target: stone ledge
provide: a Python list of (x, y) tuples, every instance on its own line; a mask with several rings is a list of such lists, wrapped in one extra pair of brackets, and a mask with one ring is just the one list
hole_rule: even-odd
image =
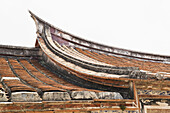
[(98, 98), (95, 92), (89, 91), (72, 91), (71, 94), (71, 98), (74, 99), (98, 99)]
[(70, 95), (66, 92), (46, 92), (44, 93), (42, 99), (43, 97), (43, 101), (64, 101), (71, 100)]
[(11, 101), (14, 102), (36, 102), (41, 101), (41, 99), (37, 92), (13, 92), (15, 93), (11, 93)]
[(0, 102), (4, 102), (8, 101), (8, 99), (5, 93), (5, 92), (0, 90)]
[(97, 94), (98, 98), (101, 99), (123, 99), (123, 97), (119, 94), (121, 93), (113, 92), (100, 92), (98, 93)]
[(19, 80), (19, 81), (21, 80), (17, 77), (2, 77), (0, 81), (2, 82), (4, 80)]

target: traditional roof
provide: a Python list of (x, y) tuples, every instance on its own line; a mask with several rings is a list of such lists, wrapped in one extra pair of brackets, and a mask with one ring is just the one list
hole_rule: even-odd
[(138, 113), (145, 110), (149, 112), (151, 106), (144, 107), (145, 105), (158, 104), (162, 104), (169, 105), (170, 85), (169, 79), (170, 77), (170, 56), (166, 56), (140, 52), (118, 48), (92, 42), (76, 36), (57, 28), (41, 19), (31, 12), (30, 11), (31, 16), (35, 22), (37, 30), (37, 36), (35, 48), (31, 48), (10, 46), (0, 46), (0, 77), (1, 81), (0, 86), (0, 94), (2, 95), (0, 98), (0, 109), (4, 112), (15, 112), (22, 111), (27, 112), (31, 111), (60, 112), (99, 112), (112, 111), (119, 112), (125, 108), (126, 112), (133, 112)]

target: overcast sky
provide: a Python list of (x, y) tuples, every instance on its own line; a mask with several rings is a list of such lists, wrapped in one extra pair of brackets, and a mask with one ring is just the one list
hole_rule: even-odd
[(34, 47), (36, 36), (35, 24), (27, 10), (30, 10), (38, 16), (48, 22), (59, 28), (88, 40), (94, 41), (100, 43), (116, 47), (158, 54), (170, 55), (170, 0), (106, 0), (0, 0), (0, 44), (5, 45), (13, 45), (30, 47)]

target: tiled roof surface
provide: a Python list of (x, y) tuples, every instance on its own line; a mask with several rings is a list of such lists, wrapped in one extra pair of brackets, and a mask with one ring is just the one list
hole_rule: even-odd
[(37, 30), (37, 38), (35, 48), (31, 48), (8, 46), (0, 46), (0, 110), (3, 112), (78, 112), (90, 112), (94, 113), (103, 112), (121, 112), (125, 107), (125, 112), (131, 113), (132, 112), (139, 113), (144, 111), (145, 105), (159, 105), (156, 103), (169, 106), (170, 92), (170, 84), (169, 80), (170, 74), (170, 56), (157, 55), (148, 53), (143, 53), (119, 48), (111, 47), (86, 40), (73, 35), (55, 27), (41, 19), (32, 13), (30, 13), (36, 24)]

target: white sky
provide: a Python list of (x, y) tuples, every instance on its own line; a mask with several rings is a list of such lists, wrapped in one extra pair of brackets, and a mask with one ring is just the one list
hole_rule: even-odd
[(41, 18), (57, 27), (88, 40), (89, 40), (104, 44), (122, 48), (152, 53), (170, 55), (170, 0), (106, 0), (0, 0), (0, 44), (5, 45), (14, 45), (21, 46), (34, 47), (36, 36), (35, 24), (27, 10), (30, 10), (34, 13)]

